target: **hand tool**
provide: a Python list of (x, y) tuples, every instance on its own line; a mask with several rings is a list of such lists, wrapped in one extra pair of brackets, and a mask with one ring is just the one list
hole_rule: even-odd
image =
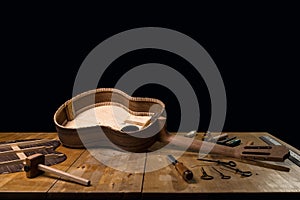
[[(5, 167), (3, 166), (7, 167), (11, 165), (22, 164), (23, 166), (26, 159), (17, 159), (15, 160), (4, 161), (0, 162), (0, 167)], [(50, 159), (62, 157), (65, 155), (63, 154), (46, 154), (45, 157), (45, 159)]]
[(184, 136), (190, 138), (192, 138), (196, 136), (197, 132), (194, 130), (192, 131), (191, 131), (185, 134)]
[(217, 141), (225, 139), (228, 135), (227, 133), (220, 133), (222, 134), (218, 133), (212, 134), (212, 133), (208, 131), (208, 132), (205, 133), (203, 138), (201, 139), (204, 140), (208, 142), (217, 142)]
[(207, 174), (203, 167), (201, 168), (202, 174), (200, 178), (204, 180), (212, 180), (214, 177), (210, 175)]
[(253, 165), (267, 168), (281, 171), (289, 172), (290, 170), (290, 168), (284, 166), (268, 163), (264, 162), (251, 159), (240, 159), (239, 161), (244, 163)]
[(208, 141), (218, 141), (223, 139), (227, 137), (229, 135), (226, 133), (222, 133), (222, 134), (215, 136), (212, 137), (211, 140)]
[[(263, 146), (257, 146), (250, 149), (243, 145), (234, 148), (227, 146), (192, 138), (185, 137), (181, 135), (174, 134), (168, 131), (166, 124), (167, 120), (164, 103), (158, 99), (153, 98), (133, 97), (120, 90), (113, 88), (96, 88), (96, 89), (83, 92), (63, 103), (56, 111), (53, 118), (58, 134), (58, 136), (63, 145), (68, 147), (79, 148), (91, 147), (97, 145), (103, 146), (102, 141), (109, 145), (114, 144), (114, 148), (120, 148), (124, 150), (136, 153), (147, 152), (154, 143), (158, 142), (166, 144), (170, 144), (174, 147), (184, 148), (188, 151), (198, 152), (205, 151), (202, 153), (218, 154), (229, 157), (238, 158), (247, 158), (275, 161), (283, 161), (287, 158), (288, 150), (285, 146), (268, 146), (268, 148), (263, 148)], [(139, 118), (143, 116), (157, 115), (149, 125), (145, 128), (140, 129), (136, 131), (131, 131), (129, 135), (124, 133), (116, 122), (118, 121), (114, 112), (115, 108), (119, 112), (125, 115), (129, 115), (130, 119)], [(88, 120), (84, 115), (90, 113), (96, 113), (98, 120)], [(86, 137), (79, 137), (78, 132), (79, 129), (91, 133)], [(103, 132), (98, 134), (99, 125)], [(77, 122), (78, 120), (84, 122), (79, 124), (72, 122)], [(111, 95), (116, 98), (107, 99)], [(90, 119), (95, 119), (92, 115)]]
[[(290, 168), (284, 166), (268, 163), (255, 160), (248, 158), (249, 159), (245, 158), (246, 159), (241, 159), (238, 161), (245, 163), (253, 165), (267, 168), (276, 170), (289, 172), (290, 170)], [(254, 142), (252, 141), (248, 141), (246, 144), (246, 146), (254, 145)]]
[[(289, 155), (288, 159), (290, 160), (298, 166), (300, 167), (300, 155), (293, 151), (294, 150), (289, 149)], [(275, 139), (268, 136), (260, 136), (259, 138), (265, 142), (270, 145), (278, 145), (278, 146), (282, 145), (282, 144), (275, 140)]]
[(223, 173), (212, 166), (213, 169), (221, 175), (221, 179), (230, 179), (231, 177), (232, 176), (224, 175)]
[(238, 137), (234, 136), (232, 137), (230, 137), (223, 140), (217, 141), (217, 144), (225, 145), (225, 143), (235, 139)]
[(26, 176), (29, 178), (33, 178), (42, 174), (45, 172), (47, 172), (55, 174), (61, 177), (83, 185), (88, 186), (90, 185), (90, 180), (85, 179), (65, 172), (57, 169), (52, 168), (48, 166), (44, 165), (45, 160), (45, 156), (43, 154), (39, 154), (37, 153), (27, 157), (25, 161), (26, 163), (24, 167), (24, 171), (26, 172)]
[(193, 176), (192, 170), (191, 172), (183, 163), (176, 160), (172, 155), (168, 155), (167, 157), (170, 162), (175, 166), (175, 168), (184, 179), (185, 180), (187, 181), (192, 180)]
[(249, 177), (252, 176), (252, 172), (250, 171), (243, 171), (237, 168), (233, 168), (233, 167), (226, 165), (222, 165), (225, 167), (235, 172), (236, 173), (237, 173), (245, 177)]
[(233, 161), (230, 161), (226, 162), (219, 160), (215, 160), (200, 158), (196, 159), (199, 160), (210, 162), (215, 162), (222, 165), (229, 165), (227, 166), (235, 167), (236, 165), (237, 164)]
[(32, 140), (24, 141), (9, 143), (9, 141), (6, 143), (0, 144), (1, 149), (3, 147), (9, 147), (15, 145), (19, 145), (17, 146), (24, 145), (30, 145), (35, 144), (35, 145), (37, 144), (46, 143), (50, 142), (49, 143), (53, 141), (57, 141), (53, 139), (40, 139), (36, 140), (34, 139)]
[(30, 147), (16, 150), (9, 150), (0, 152), (0, 156), (4, 156), (17, 153), (24, 152), (24, 153), (26, 152), (30, 152), (36, 150), (41, 150), (55, 148), (52, 146), (38, 146), (34, 147)]
[(24, 171), (24, 166), (26, 157), (33, 154), (38, 153), (45, 155), (45, 165), (49, 166), (60, 163), (66, 160), (67, 156), (64, 154), (56, 151), (57, 147), (61, 145), (60, 141), (56, 139), (42, 139), (36, 138), (38, 139), (29, 139), (1, 141), (0, 144), (0, 174), (6, 173), (19, 172)]
[(225, 142), (224, 146), (225, 145), (227, 146), (234, 147), (240, 145), (241, 141), (240, 139), (232, 139), (232, 140)]

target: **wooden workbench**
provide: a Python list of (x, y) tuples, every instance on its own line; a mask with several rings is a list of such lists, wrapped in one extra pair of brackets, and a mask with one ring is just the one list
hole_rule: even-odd
[[(273, 163), (291, 168), (289, 172), (280, 171), (243, 163), (236, 160), (238, 168), (252, 171), (253, 175), (249, 177), (243, 177), (228, 171), (222, 171), (225, 175), (230, 175), (231, 179), (225, 180), (220, 178), (216, 172), (212, 170), (211, 166), (220, 167), (215, 164), (196, 160), (198, 159), (198, 153), (190, 152), (185, 152), (178, 160), (182, 162), (193, 172), (194, 176), (193, 180), (188, 183), (178, 174), (173, 165), (169, 164), (167, 159), (158, 152), (118, 155), (114, 161), (123, 163), (122, 170), (114, 169), (103, 164), (93, 157), (88, 150), (82, 149), (71, 149), (60, 145), (56, 150), (67, 155), (67, 159), (62, 163), (54, 165), (53, 167), (91, 180), (92, 185), (88, 187), (62, 180), (55, 176), (47, 173), (38, 177), (31, 179), (26, 178), (25, 173), (21, 172), (6, 174), (0, 174), (0, 199), (58, 199), (62, 198), (75, 199), (151, 199), (159, 197), (166, 199), (183, 198), (181, 199), (219, 198), (228, 197), (237, 199), (245, 195), (264, 198), (270, 197), (274, 199), (274, 195), (280, 198), (298, 198), (300, 195), (300, 168), (289, 160), (287, 159), (283, 162)], [(40, 138), (50, 138), (57, 139), (57, 133), (0, 133), (0, 141)], [(266, 144), (257, 137), (271, 134), (264, 132), (226, 132), (230, 135), (234, 135), (241, 139), (243, 144), (251, 139), (257, 145), (262, 145)], [(214, 180), (204, 180), (200, 179), (201, 171), (201, 167), (204, 167), (207, 173), (214, 176)], [(299, 151), (276, 137), (272, 136), (286, 146), (299, 153)], [(171, 148), (163, 150), (171, 152), (174, 156), (178, 155), (179, 151)], [(231, 160), (227, 158), (216, 155), (208, 155), (215, 159)], [(158, 170), (155, 170), (158, 165), (166, 166)], [(198, 137), (202, 137), (203, 133), (198, 133)], [(106, 148), (102, 151), (108, 151)]]

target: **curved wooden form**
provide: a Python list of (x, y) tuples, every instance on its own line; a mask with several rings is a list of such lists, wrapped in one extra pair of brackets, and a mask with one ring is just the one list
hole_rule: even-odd
[[(99, 132), (100, 127), (108, 139), (117, 146), (127, 151), (138, 152), (146, 151), (157, 139), (157, 134), (162, 128), (162, 124), (160, 120), (156, 120), (164, 113), (165, 105), (160, 100), (151, 98), (132, 97), (121, 91), (113, 88), (100, 88), (88, 91), (80, 94), (67, 101), (57, 109), (54, 115), (54, 123), (60, 139), (63, 145), (73, 148), (83, 148), (84, 146), (80, 137), (86, 137), (90, 142), (102, 140), (101, 135), (97, 138), (94, 138), (96, 132)], [(114, 118), (119, 116), (117, 112), (114, 117), (114, 109), (120, 109), (127, 112), (130, 119), (134, 119), (129, 121), (140, 123), (141, 130), (128, 132), (121, 131), (120, 123), (116, 123)], [(98, 122), (94, 119), (90, 120), (90, 123), (80, 123), (84, 125), (79, 127), (80, 121), (77, 124), (73, 122), (78, 117), (85, 112), (97, 108), (103, 108), (107, 108), (95, 114), (99, 116), (97, 116), (93, 113), (89, 115), (95, 118), (103, 116), (102, 119), (105, 123)], [(144, 117), (144, 123), (140, 120)], [(78, 135), (82, 132), (85, 135)], [(126, 123), (126, 118), (122, 121)]]
[[(234, 148), (209, 142), (194, 139), (180, 136), (175, 137), (175, 135), (168, 133), (165, 123), (167, 119), (163, 116), (165, 105), (160, 100), (151, 98), (132, 97), (121, 91), (113, 88), (100, 88), (89, 91), (80, 94), (67, 101), (57, 109), (54, 115), (54, 121), (58, 135), (63, 145), (73, 148), (83, 148), (87, 146), (92, 147), (102, 141), (109, 141), (115, 145), (115, 147), (132, 152), (145, 152), (157, 141), (174, 144), (180, 147), (186, 147), (189, 143), (189, 150), (199, 152), (200, 148), (209, 150), (210, 153), (219, 154), (236, 158), (247, 158), (265, 160), (282, 161), (288, 157), (289, 152), (287, 148), (283, 146), (265, 146), (241, 145)], [(139, 130), (132, 131), (128, 132), (122, 131), (122, 126), (133, 124), (139, 127)], [(86, 113), (92, 110), (91, 116), (95, 119), (89, 122), (90, 119)], [(101, 129), (104, 134), (97, 134)], [(84, 139), (84, 144), (81, 140)]]

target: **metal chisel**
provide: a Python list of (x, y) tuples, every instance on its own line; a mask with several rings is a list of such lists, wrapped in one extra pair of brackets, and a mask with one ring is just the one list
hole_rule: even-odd
[(175, 168), (184, 179), (185, 180), (187, 181), (192, 180), (193, 176), (192, 170), (191, 172), (185, 165), (184, 167), (184, 164), (176, 160), (172, 155), (168, 155), (167, 157), (170, 162), (175, 166)]

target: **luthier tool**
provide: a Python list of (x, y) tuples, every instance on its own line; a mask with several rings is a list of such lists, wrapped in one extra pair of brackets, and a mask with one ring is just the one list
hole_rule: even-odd
[[(276, 170), (289, 172), (290, 170), (290, 168), (284, 166), (268, 163), (255, 160), (249, 158), (247, 159), (240, 159), (239, 161), (244, 163), (253, 165), (267, 168)], [(246, 144), (247, 146), (252, 145), (255, 143), (252, 141), (248, 141)]]
[(198, 160), (210, 162), (215, 162), (222, 165), (227, 165), (233, 167), (237, 166), (235, 165), (237, 164), (233, 161), (229, 161), (227, 162), (219, 160), (215, 160), (200, 158), (196, 159)]
[(5, 147), (9, 147), (15, 145), (21, 146), (21, 145), (25, 146), (26, 145), (35, 145), (39, 144), (46, 143), (56, 142), (58, 140), (50, 139), (30, 139), (32, 140), (20, 141), (8, 141), (4, 143), (0, 144), (0, 148)]
[(227, 133), (223, 133), (219, 134), (221, 133), (215, 133), (218, 135), (215, 135), (208, 131), (208, 132), (205, 133), (203, 138), (201, 139), (206, 141), (209, 142), (217, 142), (217, 141), (225, 139), (228, 135)]
[(241, 144), (241, 140), (239, 139), (232, 139), (232, 140), (225, 142), (224, 146), (225, 145), (228, 146), (233, 147), (237, 146)]
[(29, 178), (33, 178), (38, 176), (46, 172), (52, 173), (61, 177), (72, 181), (83, 185), (88, 186), (90, 185), (90, 180), (85, 179), (65, 172), (57, 169), (52, 168), (48, 166), (44, 165), (45, 161), (45, 156), (42, 154), (35, 154), (26, 158), (26, 163), (24, 167), (24, 171), (26, 171), (26, 176)]
[(290, 168), (284, 166), (278, 165), (273, 164), (260, 161), (249, 159), (240, 159), (239, 161), (244, 163), (253, 165), (267, 168), (281, 171), (289, 172), (290, 170)]
[(193, 175), (192, 171), (189, 170), (183, 163), (176, 160), (172, 155), (168, 155), (167, 157), (169, 161), (173, 164), (178, 172), (184, 179), (184, 180), (189, 181), (193, 179)]
[[(23, 165), (26, 159), (17, 159), (13, 160), (5, 161), (0, 162), (0, 167), (9, 167), (11, 165), (16, 165), (21, 164)], [(48, 158), (49, 161), (49, 159), (53, 159), (65, 157), (65, 155), (63, 154), (46, 154), (45, 157), (45, 162)]]
[(225, 143), (231, 140), (236, 139), (236, 136), (234, 136), (232, 137), (226, 138), (222, 140), (218, 141), (217, 140), (217, 144), (225, 145)]
[(201, 179), (206, 180), (212, 180), (214, 177), (210, 175), (207, 174), (203, 167), (201, 169), (202, 175), (200, 177)]
[(222, 134), (215, 136), (212, 137), (211, 140), (208, 141), (218, 141), (223, 139), (227, 137), (229, 135), (226, 133), (222, 133)]
[(230, 179), (231, 177), (232, 176), (224, 175), (223, 173), (212, 166), (213, 169), (220, 174), (222, 180), (223, 179)]
[(23, 171), (24, 164), (26, 157), (27, 157), (36, 153), (40, 153), (45, 155), (46, 159), (45, 160), (45, 165), (49, 166), (63, 162), (67, 158), (65, 154), (55, 151), (56, 148), (61, 144), (59, 140), (55, 139), (28, 139), (24, 140), (16, 140), (6, 141), (0, 142), (0, 174), (6, 173), (19, 172)]
[(248, 177), (252, 176), (252, 172), (250, 171), (243, 171), (237, 168), (232, 167), (228, 165), (222, 165), (225, 167), (229, 169), (230, 170), (234, 171), (236, 173), (240, 174), (241, 176)]
[(192, 138), (196, 136), (197, 132), (194, 130), (192, 131), (191, 131), (184, 135), (185, 137)]
[(238, 146), (241, 142), (241, 140), (236, 138), (236, 136), (232, 136), (234, 137), (227, 138), (223, 140), (219, 141), (217, 141), (217, 144), (224, 145), (232, 147)]
[(208, 132), (205, 132), (202, 138), (202, 141), (207, 140), (207, 139), (212, 137), (212, 135), (210, 131), (206, 131)]
[[(169, 132), (166, 127), (165, 105), (162, 101), (152, 98), (132, 97), (125, 93), (114, 88), (95, 88), (97, 89), (87, 91), (77, 95), (62, 104), (57, 110), (54, 115), (54, 121), (58, 136), (63, 145), (72, 148), (84, 148), (109, 145), (113, 148), (137, 153), (142, 152), (147, 152), (154, 143), (159, 142), (166, 144), (170, 144), (179, 148), (185, 148), (190, 151), (200, 152), (204, 148), (212, 154), (218, 154), (230, 157), (239, 158), (246, 158), (276, 161), (284, 161), (289, 153), (286, 147), (282, 146), (273, 146), (266, 148), (258, 146), (256, 149), (241, 145), (237, 147), (231, 147), (177, 135)], [(122, 127), (115, 121), (120, 121), (121, 125), (125, 119), (119, 119), (122, 112), (124, 116), (131, 116), (127, 119), (140, 122), (141, 117), (146, 125), (150, 116), (155, 116), (147, 126), (135, 131), (131, 131), (128, 133), (121, 131)], [(88, 113), (94, 113), (89, 116)]]
[[(289, 149), (289, 154), (290, 152), (288, 159), (290, 160), (298, 166), (300, 167), (300, 155), (293, 151), (294, 150)], [(270, 145), (275, 145), (282, 146), (282, 144), (274, 139), (275, 138), (272, 138), (268, 136), (260, 136), (259, 138), (262, 140), (266, 143)]]
[(33, 147), (25, 148), (17, 150), (12, 150), (2, 151), (0, 152), (0, 156), (8, 155), (22, 152), (29, 152), (33, 151), (38, 150), (50, 149), (54, 147), (52, 146), (36, 146), (38, 147)]

